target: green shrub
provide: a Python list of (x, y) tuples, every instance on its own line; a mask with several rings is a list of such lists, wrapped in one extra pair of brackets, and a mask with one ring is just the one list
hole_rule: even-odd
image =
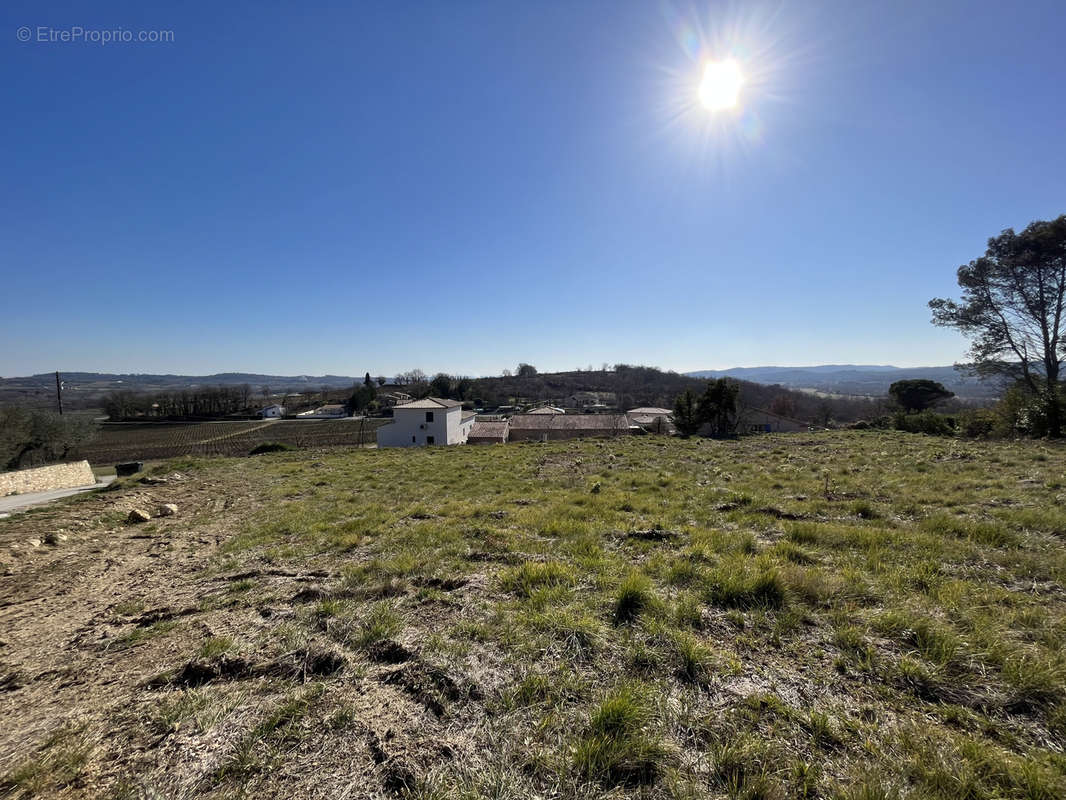
[(573, 569), (564, 563), (557, 561), (526, 562), (517, 567), (506, 570), (501, 577), (501, 585), (504, 591), (510, 591), (524, 597), (530, 597), (538, 589), (572, 585), (575, 579)]
[(929, 435), (946, 436), (955, 436), (957, 426), (955, 418), (927, 410), (919, 413), (909, 413), (900, 412), (895, 415), (893, 421), (893, 427), (897, 430), (912, 433), (921, 433)]
[(620, 585), (615, 598), (614, 613), (615, 620), (620, 623), (627, 623), (634, 620), (654, 605), (656, 600), (652, 590), (651, 580), (643, 573), (633, 570), (625, 577)]
[(785, 604), (786, 596), (785, 584), (775, 569), (766, 567), (758, 568), (742, 563), (732, 562), (717, 568), (709, 575), (705, 589), (705, 598), (707, 602), (718, 606), (734, 608), (753, 608), (757, 607), (778, 608)]
[(801, 565), (811, 565), (817, 562), (817, 556), (796, 544), (791, 541), (785, 540), (781, 540), (774, 545), (771, 552), (787, 561)]
[(297, 449), (293, 446), (282, 442), (268, 441), (270, 442), (264, 442), (258, 445), (249, 452), (250, 456), (276, 452), (291, 451)]
[(574, 761), (579, 773), (586, 779), (611, 784), (634, 784), (647, 783), (655, 779), (665, 764), (668, 752), (664, 745), (646, 732), (652, 717), (646, 693), (639, 687), (627, 684), (617, 688), (608, 694), (592, 713), (588, 728), (575, 750)]
[(695, 684), (704, 684), (710, 679), (713, 668), (713, 653), (695, 637), (686, 633), (678, 633), (671, 637), (671, 642), (677, 664), (676, 675), (680, 680)]
[(975, 409), (962, 412), (959, 416), (959, 433), (963, 436), (969, 438), (986, 438), (1001, 437), (1009, 434), (1009, 426), (1000, 415), (990, 409)]

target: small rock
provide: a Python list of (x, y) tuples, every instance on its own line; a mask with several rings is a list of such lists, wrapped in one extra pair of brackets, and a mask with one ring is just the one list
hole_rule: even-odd
[(41, 546), (42, 542), (40, 539), (33, 538), (35, 539), (29, 539), (27, 542), (30, 546), (36, 548)]
[(44, 542), (49, 545), (56, 545), (67, 540), (68, 537), (64, 534), (56, 532), (49, 532), (44, 537)]
[(136, 524), (145, 522), (151, 520), (151, 515), (147, 512), (141, 509), (132, 509), (129, 514), (126, 521), (130, 524)]
[(176, 514), (178, 510), (177, 505), (172, 503), (161, 504), (157, 510), (157, 516), (163, 517), (164, 516), (171, 516)]

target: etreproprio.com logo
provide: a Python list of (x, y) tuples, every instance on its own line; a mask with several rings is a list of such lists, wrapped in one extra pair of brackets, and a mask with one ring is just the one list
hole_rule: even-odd
[(175, 39), (173, 30), (134, 30), (122, 28), (89, 28), (81, 26), (58, 27), (46, 26), (20, 26), (16, 32), (16, 39), (21, 42), (32, 43), (78, 43), (102, 45), (132, 43), (172, 43)]

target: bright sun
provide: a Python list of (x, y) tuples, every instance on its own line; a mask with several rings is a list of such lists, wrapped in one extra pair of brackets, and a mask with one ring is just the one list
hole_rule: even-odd
[(724, 61), (716, 62), (708, 62), (705, 67), (703, 78), (699, 87), (699, 98), (704, 107), (713, 112), (729, 109), (736, 105), (740, 88), (742, 83), (742, 77), (736, 60), (729, 59)]

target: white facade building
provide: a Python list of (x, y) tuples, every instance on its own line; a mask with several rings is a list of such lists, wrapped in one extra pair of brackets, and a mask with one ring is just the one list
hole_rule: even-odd
[(347, 410), (343, 404), (330, 404), (321, 406), (317, 408), (297, 414), (297, 417), (303, 419), (328, 419), (343, 418), (348, 416)]
[(285, 415), (285, 407), (277, 404), (273, 404), (265, 407), (259, 411), (259, 416), (265, 419), (268, 418), (279, 418)]
[(376, 429), (378, 447), (410, 447), (430, 445), (452, 445), (465, 444), (476, 419), (474, 413), (464, 413), (459, 402), (440, 398), (426, 398), (394, 407), (392, 422)]

